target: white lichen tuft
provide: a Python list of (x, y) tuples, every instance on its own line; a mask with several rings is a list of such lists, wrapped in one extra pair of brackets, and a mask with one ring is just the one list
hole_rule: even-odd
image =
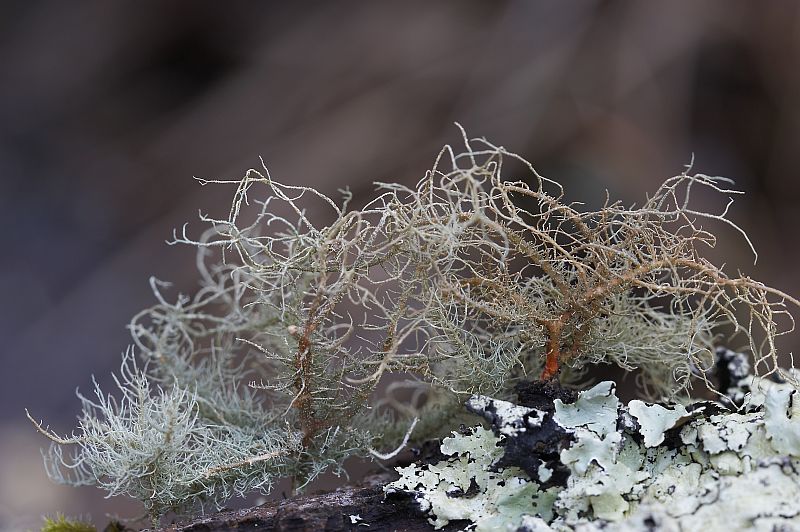
[[(604, 382), (580, 394), (573, 404), (556, 400), (553, 418), (564, 433), (560, 462), (569, 472), (562, 484), (549, 485), (553, 470), (542, 462), (538, 469), (538, 482), (517, 467), (497, 467), (514, 438), (535, 437), (536, 427), (524, 432), (503, 431), (503, 427), (520, 426), (532, 410), (474, 396), (471, 410), (480, 405), (505, 414), (496, 416), (493, 433), (478, 426), (469, 436), (455, 434), (442, 443), (442, 452), (450, 457), (434, 465), (400, 467), (401, 478), (388, 486), (387, 490), (411, 493), (436, 529), (454, 520), (469, 519), (477, 531), (516, 530), (532, 532), (578, 530), (584, 531), (685, 530), (723, 531), (736, 530), (800, 530), (800, 408), (795, 387), (750, 378), (751, 387), (762, 391), (747, 396), (748, 409), (736, 412), (714, 402), (700, 402), (689, 406), (648, 404), (636, 400), (622, 406), (614, 393), (614, 383)], [(513, 411), (520, 414), (516, 424), (509, 416)]]

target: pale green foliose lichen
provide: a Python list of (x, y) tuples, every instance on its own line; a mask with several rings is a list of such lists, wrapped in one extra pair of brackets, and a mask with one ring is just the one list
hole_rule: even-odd
[(744, 407), (737, 412), (712, 402), (699, 402), (692, 405), (656, 405), (634, 400), (624, 406), (615, 395), (614, 383), (604, 382), (580, 394), (575, 402), (566, 404), (556, 399), (553, 418), (566, 434), (559, 461), (569, 471), (565, 481), (551, 485), (552, 470), (541, 464), (538, 481), (530, 478), (521, 468), (497, 466), (510, 439), (541, 428), (530, 420), (544, 418), (544, 412), (482, 397), (472, 397), (470, 406), (473, 411), (482, 404), (491, 409), (495, 432), (477, 426), (466, 435), (455, 433), (442, 441), (441, 452), (449, 458), (436, 464), (398, 468), (400, 479), (387, 486), (387, 490), (410, 493), (437, 529), (455, 520), (471, 520), (474, 531), (579, 531), (688, 530), (720, 531), (739, 530), (800, 530), (800, 403), (797, 390), (789, 384), (779, 384), (756, 378), (751, 382)]
[(503, 455), (503, 448), (496, 445), (497, 439), (492, 432), (481, 427), (476, 427), (467, 435), (454, 436), (443, 440), (440, 451), (451, 458), (437, 464), (398, 468), (402, 478), (386, 487), (390, 491), (415, 491), (415, 497), (422, 510), (431, 513), (431, 524), (440, 529), (452, 520), (467, 519), (479, 524), (482, 530), (495, 530), (507, 523), (518, 522), (524, 515), (533, 511), (551, 518), (554, 498), (557, 490), (539, 490), (539, 485), (517, 468), (508, 468), (500, 472), (491, 472), (491, 466)]
[(628, 405), (628, 410), (631, 415), (636, 418), (641, 427), (640, 432), (644, 438), (644, 443), (646, 447), (654, 447), (660, 444), (664, 441), (664, 433), (669, 429), (673, 427), (680, 418), (687, 415), (685, 408), (681, 405), (676, 405), (671, 408), (667, 408), (661, 405), (655, 404), (649, 404), (639, 400), (633, 400)]

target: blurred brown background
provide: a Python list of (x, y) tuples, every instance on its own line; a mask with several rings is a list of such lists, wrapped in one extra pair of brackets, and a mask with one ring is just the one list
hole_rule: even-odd
[[(62, 432), (72, 429), (77, 411), (76, 386), (88, 392), (92, 372), (106, 383), (128, 341), (125, 325), (130, 315), (152, 302), (147, 283), (149, 275), (172, 281), (185, 293), (196, 286), (192, 250), (165, 246), (173, 228), (188, 220), (197, 230), (196, 212), (227, 213), (230, 189), (199, 186), (191, 176), (237, 178), (264, 157), (274, 177), (285, 182), (312, 185), (331, 195), (348, 184), (358, 195), (369, 192), (372, 180), (417, 181), (443, 143), (459, 141), (453, 122), (527, 157), (542, 174), (562, 181), (573, 199), (595, 203), (605, 188), (628, 203), (639, 201), (665, 177), (679, 173), (694, 153), (697, 171), (731, 177), (748, 195), (737, 203), (731, 215), (749, 232), (761, 255), (756, 267), (733, 232), (724, 232), (718, 250), (722, 262), (797, 295), (800, 140), (800, 4), (793, 2), (615, 2), (609, 1), (525, 2), (407, 1), (383, 2), (191, 2), (2, 2), (0, 10), (0, 215), (4, 229), (0, 285), (0, 531), (36, 527), (43, 512), (90, 513), (99, 523), (107, 511), (136, 512), (130, 503), (103, 500), (97, 490), (57, 487), (46, 480), (37, 450), (44, 442), (24, 420), (24, 406)], [(783, 344), (797, 350), (800, 334)]]

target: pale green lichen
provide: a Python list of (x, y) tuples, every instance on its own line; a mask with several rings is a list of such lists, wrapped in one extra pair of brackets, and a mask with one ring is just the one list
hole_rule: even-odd
[(660, 444), (664, 441), (664, 433), (669, 429), (675, 426), (679, 419), (687, 415), (686, 409), (681, 405), (675, 405), (671, 408), (667, 408), (661, 405), (655, 404), (650, 404), (637, 400), (632, 400), (628, 406), (628, 411), (635, 418), (640, 426), (640, 432), (644, 438), (645, 447), (654, 447)]
[(441, 452), (451, 458), (432, 465), (397, 468), (402, 478), (386, 487), (389, 492), (394, 490), (413, 491), (421, 508), (436, 516), (430, 520), (435, 527), (440, 528), (452, 520), (468, 519), (477, 524), (479, 530), (495, 530), (507, 523), (516, 522), (523, 514), (539, 509), (547, 518), (552, 517), (552, 500), (556, 491), (540, 491), (537, 483), (526, 477), (517, 468), (508, 468), (500, 472), (491, 472), (491, 466), (502, 456), (503, 448), (496, 446), (497, 439), (491, 432), (481, 427), (475, 427), (469, 435), (453, 436), (444, 439), (441, 445)]
[(558, 424), (567, 429), (584, 429), (592, 432), (599, 436), (603, 436), (615, 430), (620, 402), (615, 393), (616, 384), (610, 381), (606, 381), (596, 385), (590, 389), (580, 393), (578, 398), (574, 403), (566, 404), (559, 399), (554, 400), (555, 410), (554, 418)]
[[(450, 458), (435, 465), (400, 468), (401, 478), (387, 488), (412, 493), (438, 529), (453, 520), (470, 519), (477, 531), (510, 530), (536, 531), (597, 530), (706, 530), (710, 531), (800, 529), (800, 447), (796, 436), (800, 430), (800, 419), (794, 406), (796, 389), (788, 384), (761, 383), (756, 377), (752, 387), (762, 387), (761, 402), (754, 398), (746, 412), (727, 411), (717, 403), (695, 403), (690, 409), (681, 405), (649, 405), (636, 401), (622, 406), (614, 394), (613, 384), (607, 382), (581, 393), (573, 404), (556, 401), (557, 413), (555, 419), (572, 438), (561, 453), (561, 463), (570, 470), (565, 485), (540, 489), (539, 484), (516, 467), (496, 468), (508, 438), (521, 436), (477, 428), (471, 436), (454, 435), (442, 444)], [(463, 489), (471, 478), (478, 480), (477, 489), (467, 500), (447, 495), (453, 485)], [(518, 490), (515, 499), (502, 498), (503, 490), (487, 480), (501, 478), (505, 486), (512, 485)], [(630, 415), (639, 422), (634, 426), (623, 421)], [(665, 432), (672, 434), (668, 443), (664, 440)], [(504, 419), (506, 427), (513, 421)]]
[(764, 424), (767, 436), (775, 450), (787, 455), (800, 456), (800, 398), (797, 390), (780, 387), (774, 387), (766, 394)]

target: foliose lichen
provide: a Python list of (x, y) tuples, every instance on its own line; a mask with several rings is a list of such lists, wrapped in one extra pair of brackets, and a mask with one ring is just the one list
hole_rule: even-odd
[[(800, 530), (800, 404), (795, 386), (751, 376), (738, 379), (748, 387), (742, 394), (743, 407), (734, 411), (720, 402), (702, 401), (689, 404), (650, 404), (634, 400), (625, 405), (618, 400), (613, 382), (602, 382), (580, 394), (572, 404), (554, 399), (552, 413), (476, 395), (468, 401), (468, 410), (482, 415), (492, 426), (491, 430), (478, 426), (468, 434), (456, 433), (442, 441), (441, 449), (446, 458), (433, 465), (399, 467), (400, 478), (386, 487), (387, 491), (409, 493), (437, 529), (455, 520), (469, 519), (476, 531), (659, 530)], [(540, 459), (537, 473), (509, 464), (508, 450), (526, 440), (539, 443), (526, 446), (534, 456), (558, 455), (557, 465)], [(544, 444), (539, 434), (548, 418), (553, 420), (561, 437)], [(567, 470), (559, 484), (548, 483), (553, 467)]]

